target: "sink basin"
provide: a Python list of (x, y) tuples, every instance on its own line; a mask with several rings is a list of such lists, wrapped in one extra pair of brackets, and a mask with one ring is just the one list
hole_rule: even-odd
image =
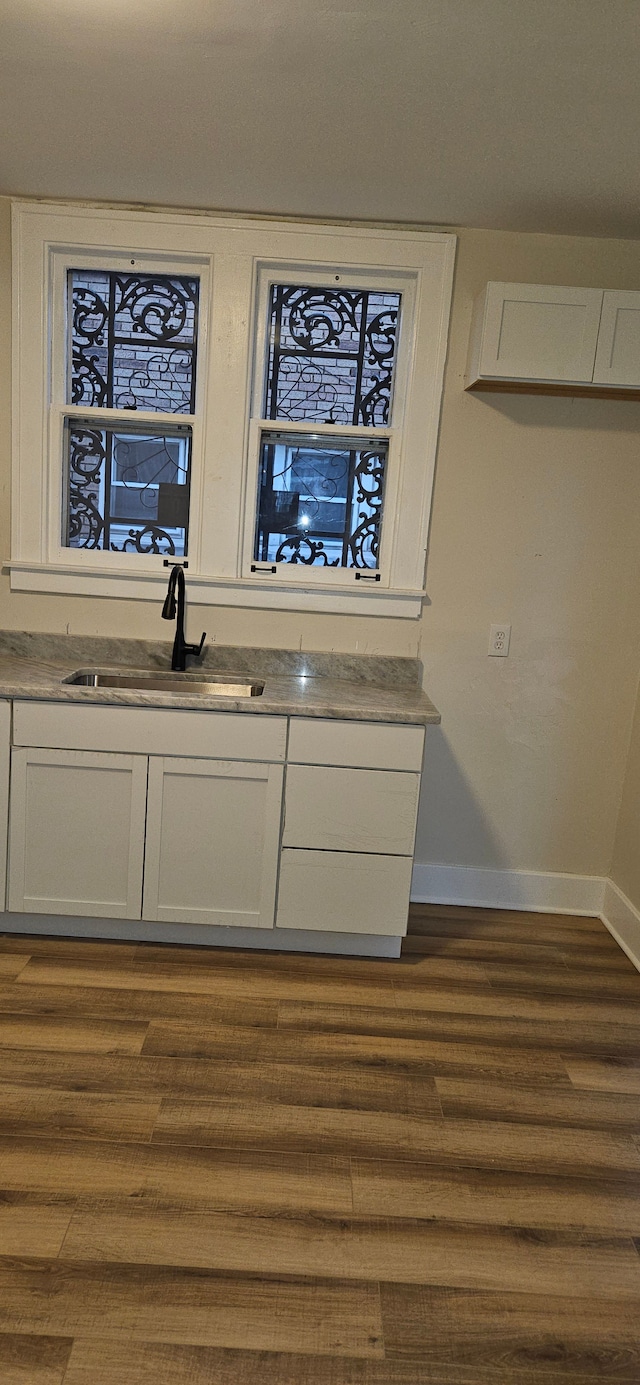
[(201, 675), (183, 674), (173, 672), (137, 671), (116, 672), (97, 669), (80, 669), (61, 681), (67, 684), (78, 686), (159, 692), (181, 696), (206, 697), (218, 696), (236, 698), (262, 695), (264, 682), (247, 679), (228, 677), (207, 678)]

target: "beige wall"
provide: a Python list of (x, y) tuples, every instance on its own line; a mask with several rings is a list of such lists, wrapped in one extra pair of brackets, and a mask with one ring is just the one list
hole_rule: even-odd
[[(427, 580), (429, 602), (420, 621), (197, 608), (197, 624), (218, 642), (420, 655), (425, 665), (425, 685), (442, 712), (443, 728), (429, 733), (417, 860), (606, 875), (611, 861), (640, 661), (640, 457), (640, 404), (519, 396), (470, 396), (462, 388), (472, 298), (490, 278), (614, 287), (640, 287), (640, 243), (463, 230), (460, 237)], [(0, 578), (0, 627), (166, 638), (158, 604), (10, 594), (7, 573)], [(8, 201), (0, 200), (0, 556), (9, 553), (9, 270)], [(507, 660), (487, 658), (488, 624), (499, 619), (513, 622), (512, 653)]]
[[(525, 396), (477, 396), (461, 390), (472, 299), (489, 279), (640, 288), (640, 243), (474, 232), (461, 234), (433, 513), (428, 576), (429, 601), (420, 625), (426, 686), (443, 713), (443, 726), (429, 738), (417, 857), (422, 861), (608, 875), (640, 664), (640, 403)], [(490, 622), (511, 621), (513, 628), (511, 654), (507, 660), (486, 657)]]
[(611, 874), (613, 880), (636, 908), (640, 911), (640, 692), (639, 688), (632, 730), (630, 747), (615, 841), (613, 863)]

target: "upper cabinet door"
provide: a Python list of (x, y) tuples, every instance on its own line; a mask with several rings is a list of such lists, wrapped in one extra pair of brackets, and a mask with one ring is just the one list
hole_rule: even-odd
[(601, 290), (542, 285), (493, 282), (487, 285), (483, 305), (478, 305), (471, 345), (468, 385), (472, 387), (475, 380), (491, 377), (509, 380), (592, 382), (603, 294)]
[(281, 765), (192, 759), (151, 757), (149, 764), (149, 785), (143, 919), (167, 922), (272, 928), (274, 923), (281, 811), (283, 769)]
[(614, 386), (640, 386), (640, 291), (604, 291), (602, 311), (593, 378), (593, 382)]
[(13, 748), (12, 757), (8, 907), (10, 911), (111, 918), (140, 919), (141, 908), (147, 773), (147, 760), (145, 756), (46, 749)]

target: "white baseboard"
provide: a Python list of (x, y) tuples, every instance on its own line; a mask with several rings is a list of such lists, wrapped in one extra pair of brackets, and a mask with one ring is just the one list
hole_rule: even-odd
[(640, 913), (614, 882), (610, 879), (606, 881), (604, 903), (601, 916), (604, 923), (616, 941), (639, 971), (640, 969)]
[(509, 909), (527, 911), (602, 916), (607, 881), (602, 877), (583, 876), (546, 872), (473, 868), (456, 866), (415, 864), (413, 873), (411, 897), (413, 902)]
[(153, 923), (131, 920), (0, 912), (0, 933), (158, 942), (243, 949), (321, 953), (350, 956), (396, 958), (400, 956), (402, 938), (398, 936), (357, 934), (291, 929), (265, 929), (200, 925)]

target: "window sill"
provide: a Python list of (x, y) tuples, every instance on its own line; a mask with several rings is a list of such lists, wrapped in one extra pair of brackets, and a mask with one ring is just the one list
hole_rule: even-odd
[[(422, 590), (392, 590), (370, 585), (363, 592), (361, 583), (352, 589), (288, 586), (262, 581), (209, 577), (188, 573), (188, 593), (191, 604), (346, 614), (417, 619), (421, 614), (424, 595)], [(166, 573), (128, 573), (79, 571), (78, 567), (12, 560), (3, 565), (10, 573), (11, 591), (143, 600), (153, 602), (162, 601), (166, 586)]]

